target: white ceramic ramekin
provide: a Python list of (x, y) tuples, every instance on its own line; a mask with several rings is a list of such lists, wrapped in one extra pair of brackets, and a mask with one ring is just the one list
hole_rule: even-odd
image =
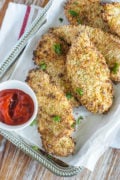
[(34, 105), (34, 111), (32, 116), (28, 121), (23, 124), (19, 125), (8, 125), (4, 123), (0, 122), (0, 128), (11, 131), (15, 131), (26, 127), (27, 126), (29, 126), (36, 117), (38, 110), (38, 104), (36, 96), (33, 90), (24, 82), (16, 80), (10, 80), (0, 83), (0, 91), (7, 89), (16, 89), (21, 90), (27, 94), (32, 98)]

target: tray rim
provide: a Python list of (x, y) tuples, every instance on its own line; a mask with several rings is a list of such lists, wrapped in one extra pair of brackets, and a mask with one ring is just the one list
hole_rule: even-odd
[(0, 134), (3, 136), (9, 141), (21, 150), (26, 154), (28, 155), (39, 162), (39, 163), (45, 167), (53, 173), (58, 176), (65, 177), (69, 177), (74, 176), (81, 172), (83, 169), (83, 167), (74, 167), (76, 166), (63, 167), (54, 163), (54, 162), (49, 159), (48, 160), (45, 156), (38, 152), (33, 149), (30, 145), (26, 143), (22, 137), (16, 133), (17, 136), (14, 136), (13, 131), (12, 133), (8, 131), (4, 130), (0, 128)]

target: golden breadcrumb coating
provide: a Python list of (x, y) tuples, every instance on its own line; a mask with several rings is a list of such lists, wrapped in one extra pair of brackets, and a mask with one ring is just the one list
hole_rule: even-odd
[(115, 36), (103, 31), (102, 30), (98, 28), (94, 28), (87, 26), (82, 25), (76, 26), (72, 26), (72, 25), (70, 26), (64, 26), (57, 28), (53, 28), (51, 31), (56, 35), (59, 37), (62, 37), (67, 43), (71, 44), (71, 43), (79, 33), (86, 32), (90, 39), (105, 58), (106, 60), (106, 62), (110, 70), (111, 81), (112, 80), (115, 82), (119, 82), (120, 80), (120, 39)]
[(103, 7), (100, 2), (100, 0), (68, 0), (64, 8), (65, 10), (66, 17), (67, 17), (70, 23), (70, 24), (74, 25), (83, 24), (88, 25), (92, 27), (95, 27), (103, 29), (106, 31), (110, 31), (108, 24), (104, 21), (102, 17)]
[(107, 3), (103, 5), (103, 10), (104, 8), (103, 14), (103, 18), (105, 21), (106, 22), (107, 22), (111, 30), (111, 32), (116, 33), (119, 37), (120, 35), (120, 3), (118, 2), (114, 3)]
[(43, 146), (46, 151), (51, 154), (56, 154), (54, 155), (65, 157), (74, 153), (75, 148), (75, 144), (72, 138), (68, 136), (64, 136), (58, 139), (59, 138), (55, 138), (52, 136), (42, 136), (42, 140)]
[(104, 57), (98, 52), (89, 39), (86, 33), (81, 33), (77, 39), (72, 43), (70, 50), (67, 56), (67, 64), (66, 62), (68, 76), (71, 80), (71, 83), (73, 91), (76, 96), (81, 103), (83, 105), (90, 111), (94, 113), (103, 113), (107, 111), (111, 107), (113, 100), (113, 87), (111, 82), (109, 78), (110, 76), (109, 70), (105, 61)]
[[(53, 136), (58, 138), (59, 137), (66, 136), (70, 136), (73, 131), (73, 128), (71, 128), (72, 126), (70, 128), (69, 124), (67, 127), (67, 124), (61, 123), (54, 120), (54, 116), (52, 117), (45, 112), (45, 111), (40, 109), (39, 114), (38, 112), (38, 116), (37, 118), (39, 122), (38, 127), (38, 129), (41, 135), (45, 135), (49, 136), (51, 134)], [(71, 115), (68, 117), (71, 118)]]
[[(74, 123), (74, 119), (72, 113), (72, 108), (69, 102), (63, 92), (50, 80), (49, 75), (39, 69), (37, 69), (29, 72), (28, 76), (26, 81), (34, 91), (37, 97), (38, 102), (39, 106), (38, 121), (38, 128), (41, 134), (43, 139), (42, 141), (45, 148), (47, 152), (53, 151), (52, 152), (53, 154), (62, 156), (65, 156), (69, 155), (70, 151), (66, 149), (67, 150), (63, 149), (63, 155), (62, 154), (62, 150), (60, 149), (60, 153), (58, 148), (62, 148), (61, 147), (61, 138), (66, 139), (65, 149), (66, 148), (68, 147), (68, 143), (69, 141), (72, 145), (71, 150), (71, 154), (74, 150), (73, 140), (70, 137), (70, 136), (74, 130), (73, 123)], [(55, 139), (60, 139), (60, 140), (57, 140), (57, 142), (56, 147), (53, 143), (53, 149), (49, 149), (49, 145), (48, 143), (48, 147), (46, 143), (49, 142), (47, 140), (50, 136), (51, 144), (52, 142), (52, 138)], [(55, 148), (58, 146), (57, 150)], [(67, 140), (68, 137), (68, 142)]]
[(44, 35), (40, 41), (38, 46), (36, 50), (34, 52), (34, 61), (40, 68), (43, 67), (43, 70), (47, 72), (55, 83), (58, 86), (64, 91), (67, 96), (73, 107), (79, 106), (79, 104), (77, 100), (73, 97), (71, 90), (71, 86), (66, 76), (66, 66), (65, 68), (66, 60), (66, 55), (68, 51), (69, 47), (67, 43), (66, 43), (62, 40), (51, 33), (48, 33)]

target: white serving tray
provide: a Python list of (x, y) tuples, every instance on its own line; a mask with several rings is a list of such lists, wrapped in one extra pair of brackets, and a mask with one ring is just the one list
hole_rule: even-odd
[[(57, 158), (58, 159), (56, 162), (56, 158), (49, 158), (49, 155), (46, 154), (42, 148), (39, 134), (37, 130), (37, 126), (30, 126), (20, 131), (11, 133), (0, 129), (0, 133), (18, 147), (29, 155), (33, 157), (50, 170), (54, 173), (60, 176), (72, 176), (76, 174), (81, 171), (82, 167), (76, 165), (78, 161), (78, 157), (81, 157), (84, 151), (89, 154), (92, 151), (94, 151), (94, 155), (100, 154), (99, 147), (101, 148), (102, 143), (104, 148), (100, 149), (102, 154), (106, 149), (111, 139), (110, 132), (105, 130), (113, 125), (115, 129), (120, 123), (119, 118), (117, 114), (112, 113), (116, 111), (116, 107), (119, 108), (117, 105), (120, 100), (118, 97), (119, 93), (120, 85), (116, 85), (115, 88), (116, 97), (115, 98), (114, 103), (110, 111), (105, 115), (95, 115), (89, 112), (82, 107), (75, 110), (74, 113), (75, 119), (81, 115), (85, 118), (84, 119), (77, 128), (75, 133), (73, 135), (76, 141), (76, 150), (75, 155), (64, 158)], [(19, 60), (12, 74), (11, 79), (15, 79), (25, 81), (27, 75), (29, 70), (35, 67), (35, 66), (32, 60), (33, 56), (33, 51), (36, 47), (42, 35), (48, 31), (50, 27), (58, 26), (68, 24), (68, 22), (64, 14), (63, 7), (66, 0), (62, 0), (52, 6), (49, 13), (48, 11), (46, 17), (47, 21), (40, 29), (36, 34), (29, 42), (27, 46)], [(35, 150), (31, 147), (36, 146), (41, 150)], [(64, 20), (61, 24), (59, 19), (61, 16)], [(104, 139), (100, 134), (100, 132), (105, 133)], [(60, 163), (60, 161), (64, 161), (67, 165), (67, 166)], [(83, 152), (82, 149), (84, 146), (86, 142), (87, 144)], [(16, 56), (12, 58), (13, 62)], [(93, 149), (91, 149), (91, 145), (93, 145)], [(17, 45), (19, 50), (19, 43)], [(5, 80), (6, 76), (2, 79)], [(114, 119), (110, 121), (110, 118)], [(116, 123), (114, 126), (114, 122)], [(107, 139), (107, 144), (106, 142)]]

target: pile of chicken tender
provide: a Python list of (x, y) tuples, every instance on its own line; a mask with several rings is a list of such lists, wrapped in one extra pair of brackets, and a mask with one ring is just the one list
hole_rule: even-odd
[(37, 67), (37, 68), (29, 71), (28, 76), (26, 80), (36, 94), (39, 106), (38, 117), (37, 116), (38, 124), (38, 129), (41, 135), (43, 147), (47, 153), (63, 157), (73, 154), (75, 149), (75, 142), (72, 136), (73, 131), (75, 131), (75, 120), (73, 116), (73, 108), (80, 106), (83, 106), (92, 113), (101, 114), (108, 112), (114, 102), (113, 99), (114, 93), (113, 84), (120, 82), (120, 7), (120, 3), (102, 4), (97, 0), (68, 0), (64, 7), (65, 14), (70, 24), (50, 29), (47, 33), (43, 35), (35, 51), (33, 60)]

